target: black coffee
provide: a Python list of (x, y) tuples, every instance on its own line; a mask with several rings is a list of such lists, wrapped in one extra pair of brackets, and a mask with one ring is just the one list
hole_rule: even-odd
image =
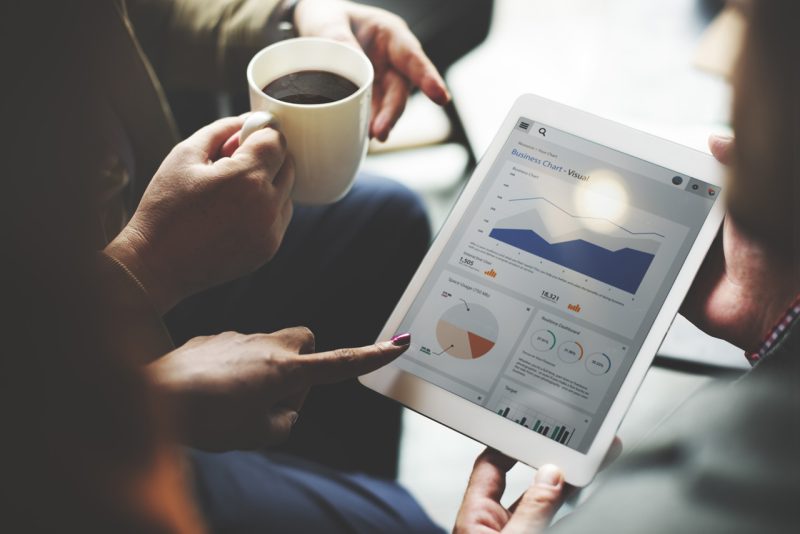
[(346, 78), (331, 72), (316, 70), (307, 70), (293, 73), (283, 76), (269, 83), (263, 90), (269, 96), (288, 103), (301, 104), (321, 104), (334, 102), (346, 98), (358, 90), (358, 86)]

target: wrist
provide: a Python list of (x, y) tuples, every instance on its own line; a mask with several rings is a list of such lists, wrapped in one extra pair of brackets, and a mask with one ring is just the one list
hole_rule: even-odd
[(365, 6), (346, 0), (298, 0), (294, 6), (293, 21), (297, 36), (322, 37), (340, 41), (349, 41), (355, 38), (353, 34), (363, 17), (358, 15), (362, 9), (376, 9), (369, 6)]
[(148, 261), (147, 247), (145, 238), (127, 226), (114, 240), (105, 247), (103, 253), (121, 265), (136, 281), (150, 300), (157, 312), (162, 315), (174, 306), (181, 299), (172, 291), (168, 290), (169, 286), (165, 276), (159, 274), (157, 268)]

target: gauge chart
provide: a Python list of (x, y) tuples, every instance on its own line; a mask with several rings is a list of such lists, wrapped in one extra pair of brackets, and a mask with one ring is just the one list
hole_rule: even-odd
[(441, 347), (441, 352), (456, 358), (470, 360), (480, 358), (490, 352), (497, 343), (499, 327), (497, 320), (490, 310), (480, 305), (462, 300), (460, 304), (450, 308), (441, 317), (437, 323), (436, 330), (437, 341)]

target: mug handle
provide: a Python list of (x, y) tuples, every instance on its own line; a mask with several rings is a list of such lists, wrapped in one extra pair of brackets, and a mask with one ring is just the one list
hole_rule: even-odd
[(277, 130), (280, 128), (279, 122), (275, 116), (268, 112), (264, 111), (257, 111), (250, 114), (245, 121), (240, 131), (239, 144), (243, 144), (247, 137), (256, 131), (260, 130), (267, 127), (271, 127)]

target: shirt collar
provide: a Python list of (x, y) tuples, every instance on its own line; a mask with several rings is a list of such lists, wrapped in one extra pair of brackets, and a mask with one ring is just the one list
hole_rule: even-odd
[(800, 315), (800, 295), (798, 295), (792, 304), (777, 323), (769, 332), (763, 341), (760, 348), (756, 352), (745, 353), (749, 363), (753, 366), (763, 360), (769, 353), (771, 348), (777, 345), (788, 333), (792, 324)]

